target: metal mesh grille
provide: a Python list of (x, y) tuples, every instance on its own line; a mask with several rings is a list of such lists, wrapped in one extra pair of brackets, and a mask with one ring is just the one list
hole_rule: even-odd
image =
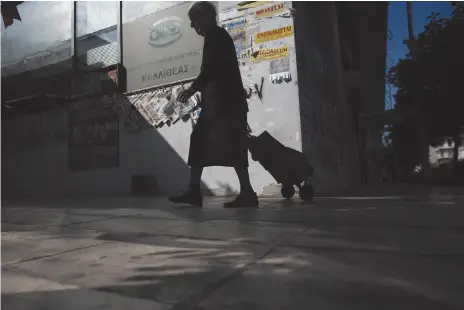
[(77, 4), (77, 9), (76, 30), (78, 38), (76, 46), (76, 51), (78, 58), (78, 69), (81, 71), (86, 71), (111, 65), (117, 63), (118, 59), (117, 48), (117, 19), (119, 8), (119, 2), (113, 1), (79, 1)]

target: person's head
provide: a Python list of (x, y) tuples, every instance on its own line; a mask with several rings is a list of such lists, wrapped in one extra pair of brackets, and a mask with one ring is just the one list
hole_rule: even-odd
[(207, 1), (201, 1), (199, 2), (195, 2), (190, 8), (188, 12), (189, 17), (191, 22), (191, 27), (195, 29), (195, 30), (199, 35), (204, 36), (207, 30), (212, 27), (217, 25), (216, 18), (216, 10), (215, 6), (211, 3)]

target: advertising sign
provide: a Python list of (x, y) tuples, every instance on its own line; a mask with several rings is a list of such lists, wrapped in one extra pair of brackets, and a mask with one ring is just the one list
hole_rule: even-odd
[(244, 10), (258, 7), (272, 2), (273, 1), (249, 1), (249, 3), (243, 4), (239, 3), (238, 5), (237, 3), (237, 9), (240, 10)]
[(257, 33), (256, 36), (255, 42), (257, 43), (261, 43), (275, 40), (294, 35), (293, 25), (289, 25), (291, 26), (287, 26), (276, 29), (274, 29), (267, 31)]
[(164, 10), (159, 11), (131, 22), (123, 24), (123, 63), (127, 70), (127, 91), (139, 90), (144, 88), (153, 87), (188, 79), (195, 78), (200, 72), (202, 56), (203, 40), (191, 27), (187, 12), (193, 2), (179, 2), (179, 4)]
[(276, 4), (256, 11), (256, 18), (264, 18), (272, 16), (279, 13), (283, 13), (285, 10), (285, 5), (282, 3), (278, 4)]
[(251, 57), (251, 60), (254, 61), (268, 60), (280, 58), (289, 56), (289, 51), (288, 47), (284, 46), (283, 47), (266, 49), (260, 50), (256, 53), (256, 57)]

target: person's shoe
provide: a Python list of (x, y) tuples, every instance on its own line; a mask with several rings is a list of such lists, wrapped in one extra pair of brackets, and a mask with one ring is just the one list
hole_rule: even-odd
[(169, 201), (180, 204), (185, 204), (190, 205), (196, 207), (202, 207), (203, 205), (203, 197), (200, 190), (192, 190), (190, 189), (183, 193), (177, 196), (173, 196), (169, 197)]
[(255, 192), (242, 192), (232, 201), (224, 203), (224, 208), (245, 208), (258, 207), (259, 203), (258, 198)]

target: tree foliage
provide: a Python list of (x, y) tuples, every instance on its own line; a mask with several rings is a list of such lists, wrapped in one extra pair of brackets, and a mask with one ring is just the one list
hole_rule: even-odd
[[(407, 42), (410, 49), (408, 55), (389, 70), (387, 77), (388, 81), (399, 89), (395, 95), (396, 103), (396, 109), (403, 112), (414, 110), (413, 99), (418, 100), (423, 107), (423, 115), (426, 126), (426, 135), (430, 145), (439, 145), (446, 141), (460, 142), (460, 136), (464, 130), (464, 6), (457, 4), (454, 8), (454, 13), (450, 19), (441, 18), (439, 13), (432, 13), (423, 32), (419, 34), (415, 42)], [(393, 145), (398, 152), (401, 164), (410, 168), (415, 166), (418, 162), (417, 139), (415, 125), (415, 119), (412, 115), (404, 123), (395, 124), (391, 136)]]

